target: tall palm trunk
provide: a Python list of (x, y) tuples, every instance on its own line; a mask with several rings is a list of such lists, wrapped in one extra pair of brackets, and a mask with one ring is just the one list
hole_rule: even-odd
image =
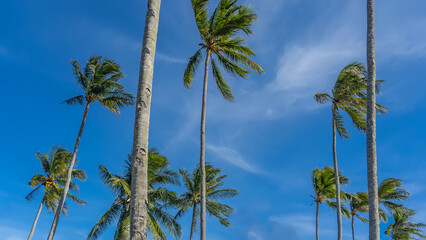
[(366, 127), (367, 141), (367, 162), (369, 209), (369, 240), (380, 240), (380, 235), (378, 197), (377, 168), (376, 143), (375, 139), (376, 137), (376, 113), (375, 109), (376, 101), (375, 91), (376, 75), (375, 50), (374, 27), (375, 22), (374, 11), (374, 0), (367, 0), (367, 60), (368, 68), (367, 91), (367, 123)]
[(355, 240), (355, 236), (354, 221), (354, 215), (351, 215), (351, 220), (352, 232), (353, 240)]
[(202, 103), (201, 121), (200, 134), (200, 158), (201, 180), (201, 195), (200, 228), (200, 240), (206, 240), (206, 181), (205, 158), (205, 130), (206, 108), (207, 91), (208, 75), (209, 63), (211, 52), (210, 50), (207, 50), (207, 54), (205, 62), (204, 85), (203, 83)]
[(148, 162), (148, 140), (151, 100), (155, 53), (160, 11), (161, 0), (148, 0), (147, 12), (146, 16), (140, 64), (139, 81), (138, 85), (135, 118), (132, 157), (132, 167), (131, 172), (132, 176), (131, 189), (130, 214), (130, 240), (147, 240), (147, 213), (146, 204), (148, 200), (147, 194), (148, 178), (147, 180)]
[(316, 202), (316, 240), (319, 240), (319, 204), (320, 203)]
[(30, 233), (28, 237), (28, 240), (31, 240), (33, 235), (39, 218), (43, 205), (43, 201), (44, 203), (43, 199), (40, 203), (36, 216), (31, 229)]
[(337, 159), (336, 144), (336, 116), (337, 106), (334, 105), (336, 104), (332, 104), (332, 109), (333, 115), (332, 119), (333, 135), (333, 145), (332, 149), (333, 153), (333, 158), (335, 177), (336, 193), (336, 197), (337, 209), (336, 207), (337, 214), (338, 234), (338, 240), (342, 240), (342, 225), (341, 212), (340, 191), (340, 181), (339, 176)]
[(195, 230), (196, 220), (195, 222), (196, 218), (195, 220), (196, 216), (196, 204), (194, 204), (193, 209), (192, 220), (191, 227), (190, 236), (190, 240), (194, 239), (193, 238), (193, 234)]
[(55, 213), (54, 219), (47, 239), (49, 240), (53, 240), (59, 220), (60, 216), (62, 212), (66, 197), (68, 193), (71, 180), (72, 176), (73, 168), (74, 167), (79, 146), (84, 127), (86, 121), (89, 108), (89, 106), (91, 102), (87, 102), (86, 105), (84, 112), (83, 117), (81, 124), (76, 141), (73, 154), (72, 157), (67, 173), (67, 178), (62, 195)]

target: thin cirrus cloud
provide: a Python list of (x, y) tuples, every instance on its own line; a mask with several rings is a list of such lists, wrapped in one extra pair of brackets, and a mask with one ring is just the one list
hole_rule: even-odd
[(248, 172), (260, 175), (264, 175), (265, 174), (263, 170), (251, 163), (250, 163), (243, 158), (239, 152), (229, 147), (223, 146), (218, 146), (211, 144), (206, 144), (206, 148), (212, 153), (221, 159), (224, 160), (230, 164)]

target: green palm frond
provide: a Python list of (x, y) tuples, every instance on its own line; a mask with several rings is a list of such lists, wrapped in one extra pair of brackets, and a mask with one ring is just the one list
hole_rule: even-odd
[(315, 94), (314, 99), (315, 97), (316, 102), (321, 104), (324, 103), (328, 102), (328, 101), (332, 100), (332, 98), (329, 94), (323, 93), (317, 93), (319, 94)]
[[(253, 21), (256, 21), (256, 16), (248, 6), (238, 4), (236, 0), (220, 0), (217, 6), (209, 18), (208, 9), (208, 0), (191, 0), (195, 18), (202, 41), (200, 44), (201, 48), (190, 58), (184, 73), (184, 85), (189, 89), (194, 79), (194, 74), (202, 58), (201, 52), (204, 48), (207, 53), (206, 57), (211, 59), (213, 75), (218, 88), (225, 100), (232, 101), (233, 97), (231, 87), (226, 83), (225, 76), (223, 75), (219, 65), (230, 75), (236, 77), (240, 77), (246, 79), (251, 70), (259, 74), (263, 73), (263, 70), (253, 59), (255, 52), (245, 45), (245, 41), (240, 34), (242, 33), (246, 35), (252, 34)], [(212, 57), (217, 56), (216, 60)], [(205, 69), (206, 73), (209, 70)]]
[[(206, 181), (207, 213), (212, 216), (218, 219), (221, 224), (227, 227), (231, 226), (228, 219), (233, 211), (232, 207), (218, 202), (217, 201), (235, 197), (239, 194), (237, 190), (223, 188), (224, 182), (226, 175), (221, 175), (221, 169), (213, 167), (211, 163), (206, 163)], [(188, 191), (180, 195), (179, 210), (175, 217), (175, 219), (181, 218), (188, 210), (192, 211), (194, 206), (197, 213), (199, 212), (199, 200), (201, 193), (200, 187), (201, 183), (200, 167), (198, 166), (190, 173), (184, 169), (180, 169), (179, 172), (183, 179), (185, 188)], [(196, 213), (194, 221), (198, 221), (199, 216)]]
[(125, 77), (121, 70), (120, 66), (114, 61), (109, 59), (103, 59), (102, 56), (93, 56), (89, 58), (84, 69), (84, 74), (82, 71), (79, 63), (75, 60), (72, 61), (72, 65), (79, 84), (81, 85), (84, 91), (84, 95), (80, 95), (69, 99), (63, 102), (69, 104), (83, 104), (86, 100), (88, 104), (95, 101), (99, 101), (104, 107), (116, 114), (119, 115), (120, 109), (126, 106), (134, 104), (134, 98), (132, 94), (127, 93), (124, 87), (118, 81)]
[[(332, 90), (332, 95), (326, 94), (315, 94), (315, 100), (320, 104), (330, 101), (338, 109), (335, 111), (341, 110), (347, 113), (350, 117), (355, 128), (361, 132), (365, 132), (366, 124), (366, 116), (367, 96), (366, 92), (367, 88), (367, 73), (365, 65), (358, 62), (353, 62), (344, 67), (338, 77)], [(349, 138), (350, 136), (349, 131), (346, 129), (344, 116), (340, 112), (336, 118), (336, 127), (341, 138)], [(377, 113), (382, 114), (387, 113), (387, 108), (377, 103), (376, 107)], [(376, 89), (379, 94), (383, 81), (378, 80)]]
[(209, 24), (208, 23), (208, 0), (191, 0), (192, 5), (195, 17), (196, 23), (200, 33), (202, 36), (207, 32)]
[[(42, 174), (38, 173), (33, 176), (28, 184), (34, 189), (24, 198), (28, 200), (33, 200), (42, 189), (45, 189), (42, 197), (42, 201), (48, 212), (56, 211), (56, 208), (63, 191), (63, 187), (66, 181), (68, 167), (72, 157), (72, 154), (65, 148), (58, 146), (52, 146), (48, 153), (37, 152), (36, 156), (40, 161), (44, 173)], [(85, 180), (87, 174), (82, 170), (78, 169), (74, 169), (73, 175), (73, 179)], [(79, 204), (85, 204), (85, 202), (71, 193), (69, 193), (70, 198), (75, 202)], [(76, 183), (71, 181), (70, 186), (70, 190), (78, 193), (78, 186)], [(66, 215), (67, 209), (65, 206), (62, 212)]]
[(213, 216), (218, 219), (221, 224), (226, 227), (230, 227), (231, 225), (228, 219), (231, 214), (232, 214), (233, 210), (233, 208), (227, 205), (223, 204), (210, 200), (208, 200), (206, 204), (207, 209), (207, 213), (212, 216)]
[(114, 240), (118, 240), (127, 239), (130, 237), (130, 213), (127, 209), (126, 211), (122, 211), (122, 212), (118, 220), (118, 222), (114, 237)]
[(114, 221), (117, 216), (119, 216), (122, 210), (122, 206), (118, 203), (116, 202), (108, 209), (95, 225), (90, 232), (87, 238), (87, 240), (96, 240), (110, 224)]
[(225, 100), (232, 102), (234, 99), (234, 98), (231, 87), (229, 87), (225, 81), (224, 77), (221, 72), (219, 67), (214, 59), (211, 60), (212, 64), (212, 68), (213, 76), (216, 82), (216, 84), (221, 93)]
[(37, 195), (40, 192), (41, 188), (43, 185), (39, 185), (37, 186), (27, 195), (26, 195), (25, 199), (29, 201), (33, 200)]
[(426, 239), (426, 235), (423, 235), (424, 231), (421, 229), (426, 227), (426, 224), (413, 222), (410, 222), (412, 217), (415, 215), (415, 211), (404, 207), (393, 209), (392, 214), (392, 218), (394, 222), (390, 224), (384, 233), (389, 236), (393, 240), (399, 240), (422, 239)]
[[(333, 203), (336, 198), (335, 177), (335, 173), (333, 168), (327, 166), (322, 169), (315, 168), (312, 172), (311, 180), (315, 195), (313, 195), (314, 201), (319, 203), (326, 202), (332, 208), (334, 203)], [(339, 171), (339, 179), (341, 185), (345, 185), (349, 183), (349, 179), (341, 174)], [(347, 197), (346, 193), (342, 192), (341, 197), (342, 200), (346, 201)]]
[(384, 205), (387, 210), (392, 211), (396, 209), (397, 208), (399, 208), (403, 205), (399, 203), (407, 200), (410, 194), (400, 186), (402, 186), (402, 180), (394, 178), (389, 178), (382, 181), (378, 188), (378, 194), (380, 203)]
[(83, 105), (85, 99), (83, 95), (79, 95), (75, 97), (73, 97), (71, 98), (62, 102), (63, 103), (65, 103), (71, 105), (78, 104)]
[(184, 74), (184, 85), (189, 89), (194, 79), (194, 75), (198, 66), (200, 63), (202, 59), (201, 49), (199, 49), (189, 60), (186, 68)]
[(348, 131), (344, 122), (344, 118), (343, 117), (337, 109), (334, 118), (335, 116), (335, 121), (336, 129), (338, 133), (341, 138), (349, 138), (350, 136), (350, 135)]
[(244, 79), (245, 79), (249, 76), (246, 75), (250, 72), (249, 71), (241, 67), (224, 56), (221, 54), (219, 53), (215, 54), (217, 55), (219, 62), (226, 71), (231, 75), (235, 77), (240, 77)]
[[(163, 229), (178, 238), (181, 234), (181, 227), (174, 217), (164, 210), (178, 205), (178, 194), (164, 187), (170, 185), (179, 185), (178, 174), (167, 168), (170, 164), (167, 159), (154, 149), (148, 150), (148, 202), (147, 206), (148, 216), (147, 220), (149, 232), (154, 239), (167, 239)], [(99, 166), (99, 174), (104, 184), (111, 188), (116, 199), (114, 204), (120, 206), (119, 212), (112, 217), (112, 221), (118, 220), (115, 233), (115, 240), (127, 239), (129, 235), (129, 211), (131, 195), (131, 155), (128, 155), (125, 165), (125, 169), (123, 175), (121, 176), (110, 173), (107, 168), (103, 166)], [(104, 230), (103, 227), (99, 232), (93, 239), (97, 239)], [(96, 231), (95, 226), (91, 231)]]

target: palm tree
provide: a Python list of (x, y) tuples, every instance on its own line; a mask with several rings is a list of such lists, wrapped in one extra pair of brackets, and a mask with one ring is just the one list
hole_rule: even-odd
[(84, 91), (84, 95), (79, 95), (64, 101), (64, 103), (71, 104), (78, 104), (83, 105), (85, 102), (85, 108), (79, 132), (78, 133), (72, 157), (67, 174), (67, 179), (64, 187), (64, 191), (58, 205), (59, 211), (56, 212), (50, 231), (48, 238), (48, 240), (52, 240), (54, 236), (59, 220), (60, 215), (70, 186), (71, 177), (81, 137), (86, 120), (90, 104), (97, 101), (103, 106), (112, 112), (118, 115), (120, 114), (120, 109), (125, 106), (133, 104), (133, 96), (127, 93), (123, 86), (119, 82), (124, 76), (118, 64), (112, 60), (104, 59), (100, 56), (92, 56), (87, 63), (83, 71), (81, 70), (80, 65), (76, 60), (72, 60), (72, 64), (77, 81), (80, 84)]
[[(355, 62), (348, 65), (342, 70), (337, 79), (331, 95), (326, 93), (316, 94), (315, 98), (318, 103), (332, 102), (332, 121), (333, 145), (332, 145), (334, 169), (336, 175), (335, 179), (336, 181), (337, 209), (338, 239), (342, 240), (342, 225), (340, 195), (340, 185), (338, 175), (338, 168), (336, 146), (336, 130), (342, 139), (351, 137), (344, 123), (344, 118), (340, 111), (346, 112), (350, 116), (355, 127), (361, 131), (365, 131), (366, 93), (367, 83), (366, 72), (364, 64)], [(377, 110), (384, 113), (387, 109), (377, 104)]]
[(349, 212), (351, 220), (352, 232), (353, 240), (355, 240), (355, 232), (354, 223), (355, 217), (362, 221), (363, 222), (368, 222), (368, 219), (365, 218), (358, 213), (367, 213), (368, 211), (368, 194), (364, 192), (359, 192), (355, 194), (347, 194), (347, 198), (349, 202)]
[[(335, 178), (335, 172), (333, 168), (327, 166), (322, 169), (315, 168), (312, 172), (312, 177), (311, 179), (315, 194), (310, 196), (315, 200), (313, 201), (316, 205), (316, 239), (319, 240), (319, 206), (324, 202), (332, 208), (335, 209), (337, 208), (337, 204), (332, 200), (336, 199)], [(349, 183), (349, 179), (346, 177), (339, 174), (340, 183), (344, 185)], [(345, 199), (346, 194), (342, 194), (341, 198)]]
[(388, 218), (384, 210), (385, 209), (380, 208), (380, 205), (384, 206), (389, 212), (393, 212), (396, 209), (402, 207), (402, 204), (397, 203), (399, 202), (408, 200), (410, 194), (405, 190), (401, 188), (402, 184), (402, 180), (394, 178), (389, 178), (382, 181), (378, 188), (378, 194), (379, 212), (379, 216), (382, 221), (387, 222)]
[[(229, 218), (233, 211), (233, 208), (227, 205), (218, 202), (216, 201), (234, 197), (239, 194), (237, 190), (233, 189), (222, 189), (226, 175), (220, 175), (222, 171), (218, 168), (214, 168), (211, 164), (207, 163), (206, 166), (206, 192), (207, 200), (206, 205), (209, 215), (216, 217), (223, 226), (230, 227)], [(201, 170), (198, 165), (191, 173), (184, 169), (180, 169), (179, 172), (183, 179), (185, 188), (188, 191), (180, 195), (180, 209), (175, 218), (180, 218), (192, 207), (192, 218), (190, 234), (190, 240), (193, 240), (193, 234), (196, 229), (196, 226), (199, 219), (199, 209), (201, 194)]]
[(376, 134), (376, 113), (375, 109), (376, 103), (376, 71), (375, 48), (375, 27), (374, 0), (367, 0), (367, 63), (368, 67), (367, 82), (367, 116), (366, 129), (367, 141), (366, 145), (367, 153), (367, 170), (368, 184), (369, 206), (369, 240), (380, 240), (380, 228), (379, 205), (377, 175), (377, 164), (376, 141), (375, 142)]
[[(28, 239), (29, 240), (31, 239), (34, 233), (38, 219), (40, 215), (43, 205), (45, 206), (48, 212), (53, 211), (55, 212), (57, 207), (57, 203), (63, 191), (63, 187), (66, 180), (66, 175), (69, 164), (72, 157), (72, 154), (64, 148), (60, 147), (52, 147), (49, 153), (43, 153), (37, 152), (36, 156), (40, 161), (44, 174), (35, 174), (28, 183), (34, 189), (24, 198), (28, 200), (33, 200), (37, 194), (44, 188), (44, 193), (37, 212), (36, 217), (33, 223)], [(72, 177), (81, 180), (86, 180), (86, 174), (83, 170), (77, 169), (72, 170)], [(76, 203), (84, 205), (86, 203), (69, 192), (68, 196)], [(70, 184), (70, 189), (78, 193), (78, 187), (76, 183), (72, 182)], [(67, 213), (66, 203), (61, 211), (64, 215)]]
[(147, 240), (147, 214), (146, 203), (148, 199), (148, 142), (152, 87), (154, 68), (154, 62), (156, 50), (156, 45), (160, 11), (161, 0), (147, 0), (147, 11), (146, 15), (139, 72), (139, 77), (137, 95), (137, 101), (135, 113), (135, 118), (133, 142), (132, 157), (132, 187), (131, 192), (133, 197), (130, 203), (130, 240)]
[[(204, 72), (200, 135), (200, 151), (201, 183), (201, 236), (201, 240), (206, 240), (206, 184), (205, 179), (206, 175), (205, 164), (205, 130), (207, 87), (209, 66), (210, 61), (212, 66), (212, 73), (218, 88), (225, 100), (233, 101), (233, 95), (231, 87), (227, 84), (223, 75), (217, 62), (230, 74), (238, 77), (247, 78), (248, 69), (254, 70), (257, 73), (262, 73), (263, 69), (251, 59), (255, 54), (249, 47), (245, 46), (245, 40), (238, 34), (242, 33), (247, 35), (252, 34), (252, 26), (256, 16), (249, 7), (237, 4), (237, 0), (220, 0), (213, 14), (209, 17), (208, 6), (208, 0), (191, 0), (196, 22), (202, 41), (200, 44), (201, 48), (190, 58), (184, 73), (184, 85), (189, 89), (194, 79), (194, 74), (198, 66), (202, 59), (202, 51), (206, 53)], [(212, 57), (217, 56), (217, 61)]]
[(394, 222), (389, 225), (384, 233), (389, 236), (393, 240), (406, 240), (417, 239), (421, 238), (422, 239), (426, 239), (426, 235), (423, 235), (424, 230), (420, 229), (426, 227), (426, 224), (420, 223), (410, 222), (411, 218), (415, 215), (415, 211), (404, 207), (400, 207), (393, 210), (392, 217)]
[[(163, 230), (164, 228), (175, 237), (180, 237), (181, 233), (181, 228), (179, 224), (172, 215), (164, 211), (168, 207), (178, 205), (178, 194), (165, 188), (168, 185), (179, 185), (178, 174), (168, 168), (169, 164), (168, 159), (151, 149), (148, 155), (148, 200), (147, 207), (148, 211), (147, 218), (148, 229), (154, 240), (166, 240), (167, 238)], [(114, 240), (128, 239), (130, 235), (130, 213), (131, 191), (132, 178), (131, 167), (131, 155), (126, 162), (124, 174), (121, 176), (110, 173), (107, 168), (103, 166), (99, 166), (99, 174), (104, 184), (110, 187), (115, 197), (115, 201), (112, 205), (99, 220), (92, 229), (86, 240), (97, 240), (108, 226), (118, 219), (115, 233)]]

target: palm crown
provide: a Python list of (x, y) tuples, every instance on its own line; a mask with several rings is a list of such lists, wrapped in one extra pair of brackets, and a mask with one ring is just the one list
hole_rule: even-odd
[[(45, 153), (37, 152), (36, 155), (40, 161), (44, 174), (36, 174), (33, 176), (28, 184), (34, 189), (25, 197), (28, 200), (32, 200), (36, 195), (44, 186), (44, 192), (42, 200), (48, 211), (56, 211), (57, 204), (62, 193), (65, 182), (67, 177), (66, 173), (67, 173), (69, 163), (73, 154), (61, 147), (52, 147), (49, 153)], [(82, 180), (86, 180), (86, 173), (82, 170), (78, 169), (74, 169), (71, 176), (76, 179)], [(68, 196), (75, 202), (79, 204), (84, 204), (86, 203), (74, 195), (68, 192)], [(77, 183), (71, 182), (70, 189), (78, 193), (78, 188)], [(62, 213), (66, 214), (67, 210), (66, 206), (62, 209)]]
[[(339, 109), (345, 111), (350, 116), (355, 127), (360, 131), (365, 132), (366, 126), (366, 105), (367, 73), (365, 67), (362, 63), (355, 62), (348, 65), (342, 70), (337, 79), (332, 91), (332, 95), (325, 93), (320, 93), (315, 95), (315, 98), (318, 103), (324, 103), (332, 100), (333, 108), (333, 112), (336, 122), (336, 128), (339, 134), (343, 138), (349, 138), (349, 133), (345, 127), (343, 115), (339, 111)], [(388, 109), (376, 103), (376, 110), (380, 113), (385, 113)], [(378, 79), (376, 90), (378, 93), (380, 90), (380, 86), (383, 81)]]
[[(315, 195), (311, 196), (314, 198), (314, 202), (320, 204), (326, 202), (330, 207), (335, 208), (336, 206), (332, 200), (336, 198), (335, 181), (335, 176), (334, 169), (327, 166), (322, 169), (315, 169), (312, 171), (312, 175), (311, 179), (315, 194)], [(340, 175), (339, 179), (341, 184), (348, 184), (349, 180), (348, 178), (339, 174)], [(341, 198), (346, 199), (346, 195), (342, 194)]]
[(208, 59), (212, 53), (217, 59), (211, 58), (212, 71), (216, 84), (224, 98), (230, 102), (234, 99), (231, 87), (227, 84), (218, 63), (231, 75), (246, 78), (249, 72), (247, 69), (253, 70), (257, 73), (262, 73), (263, 69), (251, 59), (255, 54), (250, 48), (244, 45), (245, 43), (244, 39), (236, 35), (241, 32), (247, 35), (252, 34), (252, 22), (256, 19), (256, 15), (252, 12), (251, 8), (243, 5), (238, 5), (236, 0), (221, 0), (210, 18), (207, 5), (209, 0), (191, 0), (196, 22), (202, 41), (200, 44), (201, 48), (190, 58), (184, 74), (184, 84), (189, 89), (194, 79), (194, 74), (202, 58), (202, 51), (206, 50)]
[[(405, 190), (401, 187), (403, 182), (399, 179), (393, 178), (389, 178), (382, 181), (378, 188), (379, 204), (383, 205), (388, 211), (392, 212), (395, 209), (403, 206), (397, 202), (407, 201), (410, 194)], [(384, 210), (380, 208), (379, 211), (379, 215), (382, 220), (386, 222), (388, 218)]]
[[(233, 212), (233, 208), (227, 205), (219, 203), (218, 201), (223, 199), (235, 197), (239, 194), (237, 190), (233, 189), (223, 189), (224, 180), (228, 175), (221, 175), (222, 170), (218, 168), (214, 168), (211, 164), (207, 163), (206, 166), (206, 192), (207, 200), (206, 204), (209, 215), (216, 217), (222, 225), (228, 227), (231, 225), (228, 219)], [(180, 195), (180, 209), (176, 216), (177, 218), (181, 217), (191, 206), (193, 208), (195, 213), (198, 213), (198, 206), (200, 202), (201, 188), (201, 173), (198, 165), (191, 173), (184, 169), (180, 169), (179, 172), (183, 179), (184, 185), (187, 190), (188, 191)], [(198, 222), (199, 214), (193, 214), (194, 222)], [(193, 231), (196, 225), (195, 223)]]
[(403, 240), (420, 239), (418, 238), (426, 239), (426, 236), (422, 233), (424, 232), (421, 228), (426, 227), (426, 224), (420, 223), (410, 222), (411, 218), (415, 215), (415, 211), (408, 209), (404, 207), (400, 207), (393, 210), (392, 217), (394, 222), (389, 225), (385, 232), (385, 234), (389, 236), (393, 240)]
[(92, 56), (88, 61), (84, 69), (82, 70), (79, 63), (75, 60), (72, 60), (72, 64), (76, 78), (78, 82), (84, 90), (84, 95), (78, 95), (63, 102), (70, 104), (75, 104), (77, 103), (83, 105), (84, 101), (88, 104), (97, 101), (106, 108), (118, 115), (120, 112), (120, 108), (128, 105), (132, 105), (134, 97), (128, 93), (127, 94), (125, 88), (118, 81), (124, 77), (124, 75), (121, 71), (120, 66), (113, 60), (104, 59), (100, 56)]
[[(178, 196), (175, 192), (166, 189), (163, 187), (170, 184), (179, 185), (178, 174), (168, 168), (169, 164), (169, 160), (151, 148), (148, 155), (148, 201), (147, 205), (148, 215), (148, 229), (154, 239), (159, 240), (166, 240), (167, 238), (162, 228), (164, 228), (175, 237), (180, 237), (181, 233), (181, 228), (173, 216), (164, 211), (167, 207), (176, 205)], [(100, 219), (92, 229), (87, 238), (88, 239), (97, 239), (110, 224), (118, 218), (114, 239), (117, 240), (127, 239), (129, 237), (131, 185), (131, 155), (126, 162), (124, 174), (121, 176), (110, 173), (107, 168), (103, 166), (99, 166), (99, 174), (102, 180), (112, 191), (115, 197), (114, 203)]]
[(349, 202), (349, 213), (352, 218), (356, 217), (362, 221), (363, 222), (368, 222), (368, 219), (365, 218), (358, 213), (367, 213), (369, 208), (368, 207), (368, 194), (364, 192), (359, 192), (355, 194), (346, 194), (346, 196)]

